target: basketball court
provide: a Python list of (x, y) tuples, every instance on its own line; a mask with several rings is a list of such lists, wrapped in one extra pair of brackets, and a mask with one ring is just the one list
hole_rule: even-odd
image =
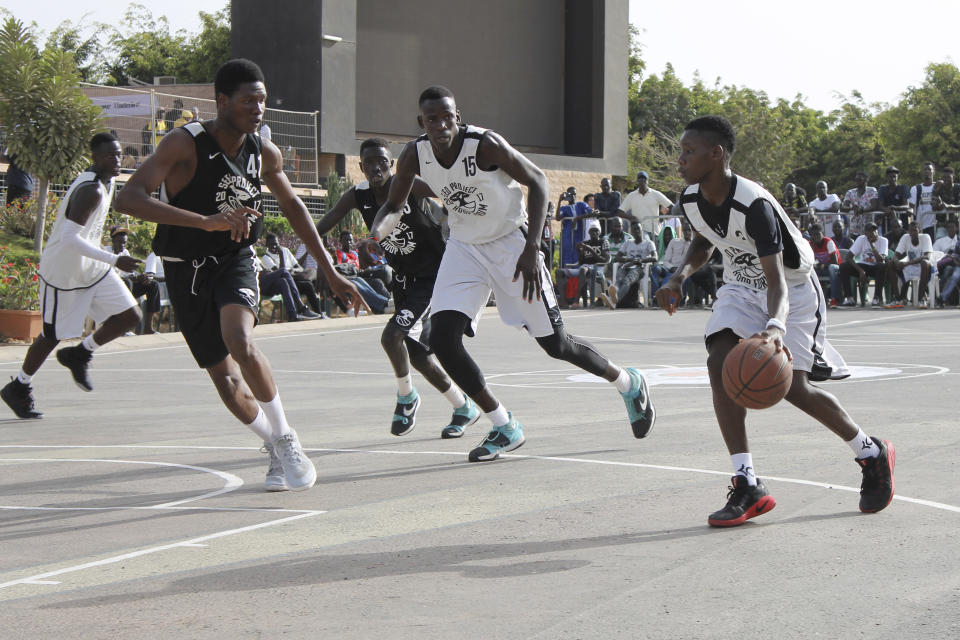
[[(339, 319), (260, 327), (259, 344), (272, 361), (288, 415), (319, 471), (317, 486), (304, 493), (265, 493), (262, 485), (268, 460), (253, 435), (233, 420), (176, 335), (124, 339), (97, 352), (91, 372), (96, 391), (83, 394), (54, 360), (35, 379), (37, 402), (46, 419), (20, 422), (4, 406), (0, 421), (0, 612), (4, 638), (255, 637), (428, 638), (939, 638), (960, 636), (960, 563), (956, 532), (960, 519), (960, 434), (956, 427), (960, 341), (957, 311), (830, 311), (828, 336), (854, 369), (853, 379), (827, 384), (867, 433), (889, 439), (897, 447), (896, 499), (884, 512), (868, 516), (857, 512), (860, 472), (842, 441), (788, 404), (749, 414), (748, 426), (758, 474), (778, 501), (775, 510), (735, 529), (711, 529), (705, 516), (724, 505), (730, 470), (707, 388), (702, 337), (707, 311), (580, 311), (564, 314), (570, 332), (588, 337), (616, 362), (642, 368), (648, 376), (659, 419), (646, 440), (633, 439), (621, 399), (609, 384), (544, 355), (533, 341), (487, 312), (469, 346), (503, 402), (523, 422), (527, 444), (493, 463), (469, 464), (466, 455), (488, 428), (483, 419), (459, 441), (438, 438), (451, 409), (443, 397), (415, 375), (423, 401), (414, 432), (399, 439), (388, 434), (396, 387), (378, 338), (384, 318)], [(0, 376), (16, 374), (24, 348), (0, 345)]]

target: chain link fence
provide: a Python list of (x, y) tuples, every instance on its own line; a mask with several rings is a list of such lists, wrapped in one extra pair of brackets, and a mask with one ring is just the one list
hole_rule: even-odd
[[(85, 94), (96, 104), (103, 108), (104, 127), (115, 133), (124, 151), (122, 165), (124, 171), (132, 173), (155, 148), (164, 135), (178, 126), (194, 121), (212, 119), (216, 114), (216, 105), (213, 99), (163, 93), (155, 89), (105, 86), (84, 83), (82, 87)], [(299, 112), (268, 108), (265, 113), (261, 135), (270, 139), (282, 152), (284, 170), (293, 185), (319, 185), (316, 112)]]

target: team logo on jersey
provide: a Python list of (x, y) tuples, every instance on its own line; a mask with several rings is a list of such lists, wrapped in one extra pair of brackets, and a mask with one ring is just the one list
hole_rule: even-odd
[(255, 307), (257, 303), (257, 294), (252, 289), (248, 288), (239, 288), (237, 292), (244, 300), (250, 307)]
[[(416, 243), (414, 240), (414, 232), (412, 227), (401, 220), (393, 230), (381, 243), (384, 251), (393, 255), (407, 255), (413, 252), (416, 248)], [(406, 202), (401, 218), (407, 215), (411, 210), (409, 203)]]
[(258, 187), (242, 176), (232, 174), (228, 174), (223, 176), (217, 186), (216, 200), (218, 211), (223, 212), (234, 210), (244, 206), (259, 210), (259, 201), (260, 191)]
[(409, 327), (413, 322), (415, 318), (414, 313), (407, 309), (404, 309), (396, 314), (396, 321), (400, 326), (405, 327)]
[(726, 262), (731, 265), (732, 276), (738, 282), (746, 284), (756, 289), (763, 289), (767, 288), (767, 282), (762, 267), (757, 256), (751, 253), (740, 250), (732, 247), (724, 248), (724, 253), (726, 258)]
[(463, 185), (457, 182), (451, 182), (448, 186), (444, 187), (439, 194), (447, 208), (453, 212), (465, 215), (476, 215), (481, 216), (486, 215), (487, 205), (483, 202), (484, 198), (483, 193), (479, 191), (477, 187)]

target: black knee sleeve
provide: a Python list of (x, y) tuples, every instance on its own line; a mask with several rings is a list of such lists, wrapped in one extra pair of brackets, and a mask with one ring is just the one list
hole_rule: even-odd
[(569, 362), (594, 375), (601, 376), (605, 374), (610, 361), (598, 351), (593, 345), (579, 337), (570, 335), (561, 327), (556, 330), (554, 334), (536, 339), (538, 343), (545, 352), (553, 358)]
[(470, 319), (465, 314), (455, 311), (441, 311), (431, 317), (431, 326), (429, 342), (430, 348), (453, 381), (470, 397), (478, 393), (485, 387), (485, 381), (479, 368), (463, 346), (463, 336), (470, 326)]

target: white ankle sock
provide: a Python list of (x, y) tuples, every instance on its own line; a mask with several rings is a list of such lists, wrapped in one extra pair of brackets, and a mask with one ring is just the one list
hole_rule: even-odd
[(631, 379), (626, 369), (621, 369), (617, 378), (612, 382), (620, 393), (626, 393), (631, 390), (632, 383)]
[(454, 408), (461, 408), (466, 402), (466, 398), (460, 389), (456, 385), (452, 384), (447, 391), (443, 392), (444, 397), (451, 403)]
[(398, 395), (403, 396), (409, 395), (413, 391), (413, 387), (412, 378), (410, 374), (405, 375), (407, 376), (397, 378), (398, 391)]
[(856, 458), (860, 459), (876, 457), (880, 454), (880, 449), (874, 441), (859, 428), (857, 435), (852, 439), (846, 442), (854, 453)]
[(29, 385), (33, 378), (33, 375), (27, 375), (21, 367), (21, 369), (16, 377), (16, 378), (21, 384)]
[(97, 349), (100, 345), (95, 341), (93, 333), (87, 335), (81, 343), (82, 346), (92, 353)]
[(733, 466), (735, 475), (740, 475), (746, 478), (749, 486), (756, 486), (757, 482), (751, 453), (738, 453), (730, 455)]
[(274, 439), (272, 435), (272, 431), (271, 426), (262, 408), (260, 408), (256, 417), (251, 423), (245, 425), (250, 429), (265, 442), (272, 442)]
[(257, 401), (268, 420), (272, 428), (272, 433), (271, 440), (274, 440), (293, 431), (287, 422), (278, 391), (270, 402)]
[(485, 412), (487, 417), (489, 418), (494, 427), (502, 427), (509, 423), (509, 414), (502, 404), (498, 404), (497, 408), (490, 412)]

